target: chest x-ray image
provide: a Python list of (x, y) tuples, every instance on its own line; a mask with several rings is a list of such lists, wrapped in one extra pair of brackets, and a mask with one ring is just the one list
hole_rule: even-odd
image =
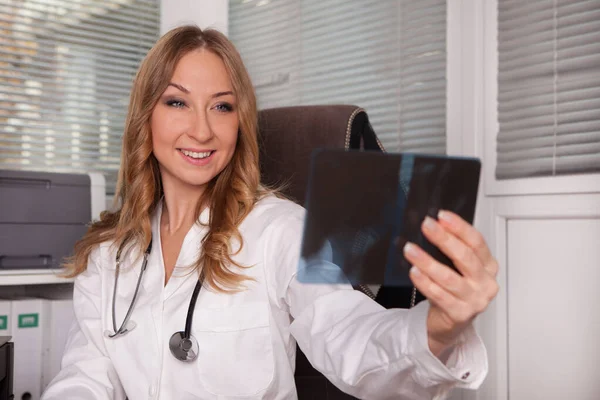
[(389, 286), (413, 286), (407, 274), (411, 265), (403, 258), (402, 249), (407, 240), (416, 243), (438, 260), (450, 266), (454, 266), (448, 258), (426, 240), (421, 232), (421, 223), (427, 215), (436, 218), (440, 209), (451, 210), (472, 224), (474, 218), (480, 171), (479, 159), (400, 153), (389, 153), (319, 149), (312, 156), (306, 204), (307, 211), (297, 280), (307, 283), (329, 283), (382, 284)]

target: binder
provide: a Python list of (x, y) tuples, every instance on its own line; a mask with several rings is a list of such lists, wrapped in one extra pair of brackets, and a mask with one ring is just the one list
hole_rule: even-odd
[(11, 301), (6, 299), (0, 299), (0, 336), (12, 336), (11, 329)]
[(47, 386), (58, 373), (61, 367), (61, 362), (65, 347), (69, 331), (75, 318), (72, 299), (45, 299), (48, 318), (47, 328), (43, 331), (42, 379), (42, 393)]
[(43, 335), (48, 328), (48, 302), (42, 299), (24, 298), (12, 299), (11, 308), (11, 315), (12, 333), (14, 345), (14, 382), (13, 387), (15, 399), (27, 398), (31, 400), (39, 400), (41, 396)]

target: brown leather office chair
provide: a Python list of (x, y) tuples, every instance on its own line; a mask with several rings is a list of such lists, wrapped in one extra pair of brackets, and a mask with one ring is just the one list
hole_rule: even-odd
[[(279, 185), (284, 184), (284, 193), (300, 204), (304, 206), (309, 169), (309, 162), (312, 151), (316, 148), (328, 148), (361, 149), (377, 151), (385, 151), (371, 126), (366, 112), (359, 107), (350, 105), (326, 105), (322, 106), (301, 106), (266, 109), (259, 112), (259, 139), (261, 150), (260, 158), (262, 179), (263, 183)], [(312, 399), (351, 399), (355, 398), (341, 392), (322, 375), (312, 367), (302, 352), (298, 348), (296, 364), (296, 383), (299, 400)], [(367, 293), (386, 308), (398, 307), (407, 308), (410, 303), (411, 290), (406, 288), (388, 288), (383, 286), (377, 294)], [(365, 291), (365, 286), (357, 289)], [(423, 298), (419, 295), (418, 301)]]

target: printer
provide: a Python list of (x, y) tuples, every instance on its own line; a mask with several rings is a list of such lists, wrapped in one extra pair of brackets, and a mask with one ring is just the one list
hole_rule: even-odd
[(106, 208), (105, 180), (103, 175), (98, 173), (81, 174), (4, 170), (0, 170), (0, 272), (30, 269), (59, 269), (64, 258), (72, 254), (75, 242), (83, 236), (91, 220), (99, 218), (100, 212)]

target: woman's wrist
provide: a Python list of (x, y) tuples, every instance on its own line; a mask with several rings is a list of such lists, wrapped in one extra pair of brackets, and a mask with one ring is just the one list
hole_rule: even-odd
[(433, 355), (437, 357), (444, 365), (447, 361), (454, 348), (456, 341), (452, 340), (448, 342), (444, 341), (440, 341), (432, 338), (431, 335), (428, 335), (428, 342), (429, 348)]

